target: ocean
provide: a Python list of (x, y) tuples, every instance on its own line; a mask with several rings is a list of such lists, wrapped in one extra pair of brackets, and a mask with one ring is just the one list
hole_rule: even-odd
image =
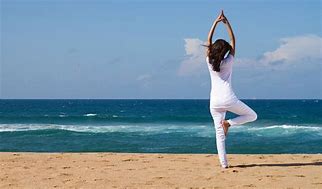
[[(0, 152), (114, 152), (159, 153), (216, 153), (215, 132), (212, 118), (209, 109), (209, 100), (205, 99), (195, 100), (160, 100), (137, 100), (133, 99), (123, 100), (67, 100), (0, 100)], [(227, 153), (242, 154), (316, 153), (322, 153), (322, 100), (242, 100), (257, 112), (259, 118), (254, 122), (239, 126), (231, 126), (226, 141)], [(231, 118), (237, 115), (228, 112), (225, 118)]]

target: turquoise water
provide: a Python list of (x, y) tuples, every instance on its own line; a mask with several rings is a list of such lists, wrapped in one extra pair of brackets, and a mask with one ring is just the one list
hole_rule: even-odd
[[(209, 108), (209, 100), (0, 100), (0, 151), (64, 152), (120, 152), (171, 153), (216, 153), (215, 142), (215, 132)], [(227, 153), (322, 153), (322, 100), (242, 100), (257, 112), (259, 120), (240, 126), (231, 127), (227, 140)], [(226, 118), (235, 117), (233, 113), (227, 113)]]

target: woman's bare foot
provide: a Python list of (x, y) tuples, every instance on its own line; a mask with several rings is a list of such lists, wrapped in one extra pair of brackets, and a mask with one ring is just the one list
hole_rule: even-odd
[(230, 126), (229, 122), (226, 120), (222, 120), (221, 122), (222, 128), (223, 126), (225, 137), (227, 135), (228, 131), (228, 130)]
[(228, 169), (230, 167), (228, 165), (224, 166), (225, 165), (220, 166), (223, 168), (221, 169)]

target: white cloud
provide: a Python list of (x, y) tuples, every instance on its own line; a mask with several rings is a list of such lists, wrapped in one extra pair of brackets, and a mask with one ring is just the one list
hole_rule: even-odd
[(180, 76), (195, 74), (199, 73), (205, 65), (205, 49), (201, 44), (205, 43), (201, 40), (197, 38), (186, 38), (185, 40), (184, 38), (185, 44), (185, 48), (186, 56), (183, 61), (182, 61), (178, 71), (178, 75), (182, 75)]
[[(304, 35), (284, 38), (280, 39), (281, 43), (275, 50), (266, 52), (257, 59), (251, 58), (236, 58), (236, 66), (241, 67), (246, 67), (253, 66), (258, 68), (261, 67), (274, 66), (274, 68), (279, 69), (283, 67), (286, 68), (291, 64), (302, 63), (305, 61), (308, 61), (321, 64), (322, 54), (322, 37), (315, 35), (311, 34), (309, 35)], [(192, 75), (201, 74), (204, 68), (206, 68), (205, 59), (205, 48), (200, 45), (205, 43), (197, 38), (184, 38), (185, 45), (186, 58), (182, 61), (178, 71), (178, 75)]]
[(236, 64), (235, 65), (240, 67), (247, 66), (256, 66), (258, 65), (258, 61), (256, 59), (248, 58), (236, 58), (235, 60)]
[(138, 81), (147, 80), (151, 78), (151, 75), (149, 74), (144, 74), (140, 75), (136, 78)]
[(277, 62), (288, 63), (294, 63), (309, 59), (321, 59), (322, 57), (322, 38), (316, 35), (306, 35), (302, 36), (299, 36), (284, 38), (281, 39), (281, 44), (276, 50), (264, 53), (263, 57), (260, 60), (261, 63), (266, 64), (272, 64)]
[(152, 76), (149, 74), (144, 74), (140, 75), (135, 79), (140, 82), (141, 86), (145, 88), (149, 87), (149, 86), (151, 83)]

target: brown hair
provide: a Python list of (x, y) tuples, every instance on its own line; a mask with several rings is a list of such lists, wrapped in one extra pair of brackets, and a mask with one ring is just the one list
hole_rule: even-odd
[(208, 47), (207, 51), (207, 55), (209, 58), (209, 62), (212, 66), (213, 70), (217, 72), (220, 72), (220, 64), (223, 59), (228, 51), (231, 51), (232, 47), (231, 46), (228, 42), (223, 39), (217, 39), (214, 43), (209, 46), (206, 47)]

